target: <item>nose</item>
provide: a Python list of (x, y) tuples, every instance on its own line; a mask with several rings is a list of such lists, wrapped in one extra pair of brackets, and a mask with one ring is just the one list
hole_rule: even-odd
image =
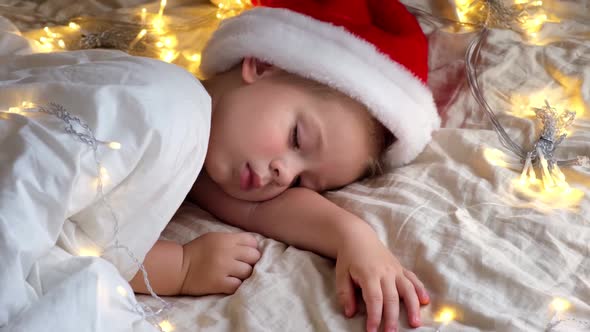
[(281, 186), (289, 186), (294, 180), (298, 173), (296, 167), (293, 162), (288, 164), (284, 161), (280, 159), (276, 159), (271, 161), (270, 165), (269, 165), (272, 178), (274, 182)]

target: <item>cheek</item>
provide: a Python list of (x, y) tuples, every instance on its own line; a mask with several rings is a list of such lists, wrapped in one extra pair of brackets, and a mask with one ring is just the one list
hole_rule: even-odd
[(256, 152), (274, 155), (280, 153), (284, 149), (287, 144), (286, 140), (288, 135), (275, 124), (269, 123), (262, 123), (251, 131), (252, 139), (250, 145)]

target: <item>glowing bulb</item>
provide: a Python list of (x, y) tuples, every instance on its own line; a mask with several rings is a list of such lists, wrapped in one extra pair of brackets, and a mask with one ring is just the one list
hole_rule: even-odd
[(147, 11), (146, 8), (142, 8), (141, 11), (141, 23), (144, 24), (145, 24)]
[(100, 179), (103, 184), (105, 184), (109, 179), (109, 174), (106, 168), (105, 168), (101, 166), (99, 170), (100, 174)]
[(147, 31), (146, 29), (142, 29), (131, 43), (130, 42), (129, 49), (133, 49), (134, 46), (146, 35)]
[(121, 286), (117, 286), (117, 288), (116, 289), (119, 294), (124, 297), (127, 296), (127, 292), (125, 288)]
[(164, 43), (160, 41), (158, 41), (157, 43), (156, 41), (156, 45), (158, 48), (162, 48), (164, 45)]
[(50, 28), (46, 26), (43, 30), (44, 30), (49, 37), (55, 38), (59, 36), (59, 34), (53, 32), (49, 29)]
[(172, 37), (167, 37), (165, 38), (164, 39), (164, 43), (168, 48), (172, 48), (172, 47), (176, 46), (177, 41)]
[(201, 60), (201, 54), (196, 53), (191, 55), (187, 58), (191, 61), (196, 62), (200, 62)]
[(551, 303), (552, 308), (557, 312), (562, 312), (567, 310), (571, 306), (570, 302), (562, 298), (554, 298), (552, 302)]
[(61, 38), (58, 42), (59, 47), (61, 48), (65, 48), (65, 43)]
[(91, 248), (81, 248), (79, 252), (79, 256), (85, 256), (98, 257), (100, 256), (100, 252), (98, 250)]
[(163, 32), (164, 23), (162, 18), (160, 17), (153, 19), (152, 24), (152, 25), (156, 31), (157, 34), (162, 34)]
[(171, 323), (167, 320), (163, 320), (158, 324), (163, 332), (170, 332), (174, 330), (174, 329)]
[(69, 28), (74, 30), (78, 30), (80, 27), (79, 25), (73, 22), (69, 22), (68, 26)]
[(436, 322), (441, 322), (445, 324), (445, 325), (449, 323), (455, 319), (456, 314), (454, 310), (450, 308), (443, 308), (436, 316), (435, 318), (434, 318)]
[(158, 15), (159, 16), (161, 17), (163, 15), (164, 9), (166, 6), (167, 1), (165, 0), (161, 0), (160, 7)]
[(176, 59), (176, 58), (178, 55), (178, 53), (173, 50), (164, 50), (161, 54), (161, 59), (164, 61), (169, 63)]
[(121, 148), (121, 144), (118, 142), (113, 141), (108, 143), (108, 147), (115, 150), (119, 150)]

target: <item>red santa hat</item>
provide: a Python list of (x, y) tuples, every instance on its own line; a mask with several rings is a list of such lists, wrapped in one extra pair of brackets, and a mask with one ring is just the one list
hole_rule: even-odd
[(246, 56), (251, 56), (274, 65), (287, 71), (325, 84), (344, 93), (365, 105), (376, 119), (392, 132), (397, 139), (384, 155), (384, 162), (393, 167), (407, 164), (419, 154), (430, 140), (432, 131), (440, 127), (440, 120), (430, 91), (426, 85), (428, 69), (428, 46), (427, 41), (417, 21), (402, 4), (395, 0), (253, 0), (255, 7), (237, 16), (222, 22), (207, 44), (202, 54), (201, 71), (205, 78), (229, 70)]

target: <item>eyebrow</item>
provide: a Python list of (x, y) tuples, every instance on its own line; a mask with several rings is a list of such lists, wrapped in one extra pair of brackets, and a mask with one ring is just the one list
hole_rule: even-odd
[(305, 115), (306, 121), (315, 133), (316, 138), (314, 142), (314, 146), (316, 147), (319, 152), (321, 152), (325, 145), (325, 137), (322, 126), (317, 122), (319, 122), (316, 117), (311, 117), (313, 116)]
[[(316, 117), (311, 116), (308, 114), (303, 115), (304, 121), (311, 130), (315, 132), (315, 136), (316, 138), (313, 143), (319, 154), (320, 154), (325, 147), (326, 143), (323, 129)], [(312, 181), (314, 191), (322, 192), (326, 190), (326, 181), (315, 175)]]

